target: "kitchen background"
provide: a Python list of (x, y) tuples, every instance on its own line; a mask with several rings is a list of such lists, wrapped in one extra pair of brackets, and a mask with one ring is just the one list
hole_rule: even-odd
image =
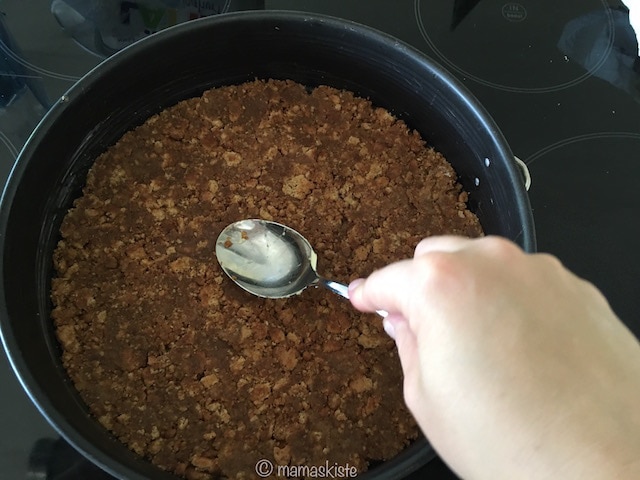
[[(528, 165), (533, 182), (529, 191), (537, 229), (538, 249), (556, 254), (567, 266), (602, 289), (617, 313), (635, 334), (640, 337), (640, 249), (636, 246), (640, 235), (640, 63), (637, 40), (627, 6), (636, 18), (640, 9), (639, 1), (591, 0), (517, 0), (417, 0), (219, 1), (157, 0), (125, 1), (0, 0), (0, 178), (3, 185), (25, 141), (49, 107), (70, 87), (101, 60), (129, 42), (173, 23), (222, 12), (257, 8), (313, 11), (351, 19), (390, 33), (440, 62), (477, 96), (497, 122), (516, 155)], [(17, 381), (3, 352), (0, 356), (0, 479), (46, 479), (69, 480), (101, 477), (92, 467), (81, 460), (36, 411)], [(437, 458), (420, 473), (420, 478), (446, 479), (455, 478)], [(100, 4), (117, 4), (119, 14), (112, 17), (92, 8)]]

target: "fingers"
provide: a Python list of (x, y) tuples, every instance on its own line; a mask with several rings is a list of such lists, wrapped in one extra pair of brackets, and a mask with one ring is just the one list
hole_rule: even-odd
[(461, 250), (469, 246), (474, 241), (466, 237), (449, 235), (444, 236), (436, 236), (428, 237), (420, 241), (416, 247), (414, 254), (414, 258), (415, 258), (430, 252), (439, 251), (452, 252)]
[[(406, 316), (410, 313), (411, 302), (423, 296), (424, 292), (420, 291), (421, 280), (434, 274), (433, 269), (425, 268), (425, 264), (416, 264), (415, 260), (404, 260), (390, 265), (371, 274), (366, 280), (358, 279), (351, 283), (349, 287), (349, 297), (356, 308), (363, 311), (385, 310), (391, 313), (400, 312)], [(437, 236), (427, 238), (421, 241), (416, 248), (414, 259), (434, 252), (453, 252), (461, 250), (469, 246), (473, 240), (459, 236)]]
[[(397, 349), (403, 372), (404, 381), (403, 390), (406, 404), (414, 416), (419, 421), (423, 420), (422, 410), (424, 409), (425, 398), (422, 386), (423, 384), (422, 378), (424, 365), (421, 364), (421, 359), (419, 353), (418, 339), (412, 330), (407, 320), (402, 316), (397, 314), (391, 314), (384, 321), (386, 331), (391, 334), (392, 338), (396, 341)], [(423, 421), (422, 425), (428, 424)]]
[(417, 340), (408, 323), (402, 316), (390, 316), (391, 318), (387, 320), (388, 324), (393, 325), (393, 330), (400, 360), (405, 378), (405, 382), (413, 382), (418, 375), (419, 367), (420, 369)]
[(416, 249), (414, 258), (394, 263), (374, 272), (366, 279), (355, 280), (350, 286), (349, 293), (352, 304), (359, 310), (369, 312), (379, 310), (402, 314), (413, 328), (419, 318), (444, 318), (459, 311), (461, 301), (471, 302), (485, 283), (481, 279), (488, 278), (492, 281), (506, 281), (504, 265), (509, 265), (509, 270), (515, 269), (517, 264), (522, 264), (524, 252), (515, 244), (501, 237), (489, 236), (476, 239), (454, 236), (429, 237), (419, 243)]
[(407, 300), (411, 297), (413, 288), (412, 281), (414, 268), (411, 260), (402, 260), (374, 272), (366, 279), (356, 280), (349, 285), (349, 298), (354, 307), (361, 311), (372, 312), (378, 310), (385, 310), (391, 314), (403, 312), (408, 312)]
[(415, 336), (410, 327), (407, 320), (401, 314), (391, 314), (383, 320), (385, 330), (396, 342), (405, 377), (409, 376), (419, 360), (418, 357), (417, 342)]

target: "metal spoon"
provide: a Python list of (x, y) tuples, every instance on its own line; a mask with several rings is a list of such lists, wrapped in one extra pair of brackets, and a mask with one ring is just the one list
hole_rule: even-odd
[[(230, 224), (220, 234), (216, 242), (216, 256), (224, 272), (243, 289), (257, 296), (268, 298), (283, 298), (298, 294), (311, 285), (316, 286), (320, 285), (345, 298), (348, 298), (348, 286), (321, 277), (316, 273), (317, 256), (310, 244), (300, 233), (284, 225), (270, 221), (258, 219), (247, 219)], [(376, 312), (384, 318), (387, 314), (383, 311)]]

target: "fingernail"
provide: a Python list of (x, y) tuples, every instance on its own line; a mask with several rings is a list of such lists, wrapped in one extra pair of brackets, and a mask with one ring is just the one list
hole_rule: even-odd
[(395, 333), (395, 329), (393, 325), (388, 319), (384, 318), (383, 321), (383, 327), (386, 333), (394, 340), (396, 340)]
[(353, 280), (349, 285), (348, 289), (349, 297), (352, 298), (355, 291), (364, 283), (364, 279), (363, 278), (360, 278)]

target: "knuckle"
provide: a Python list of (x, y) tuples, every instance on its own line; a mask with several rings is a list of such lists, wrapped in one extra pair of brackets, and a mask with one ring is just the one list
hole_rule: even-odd
[(432, 293), (443, 288), (449, 288), (454, 284), (460, 281), (463, 276), (464, 266), (456, 254), (447, 252), (432, 252), (416, 258), (415, 265), (417, 271), (415, 276), (418, 280), (423, 293)]
[(499, 236), (489, 236), (481, 238), (484, 246), (490, 254), (495, 256), (498, 258), (506, 260), (514, 258), (514, 257), (523, 253), (519, 246), (510, 240)]
[(556, 270), (565, 270), (565, 268), (561, 261), (555, 256), (551, 254), (547, 253), (536, 253), (537, 258), (545, 264), (549, 268)]
[(588, 298), (595, 302), (601, 307), (605, 307), (610, 310), (610, 305), (608, 300), (602, 291), (593, 283), (585, 279), (578, 277), (576, 277), (584, 293), (584, 298)]

